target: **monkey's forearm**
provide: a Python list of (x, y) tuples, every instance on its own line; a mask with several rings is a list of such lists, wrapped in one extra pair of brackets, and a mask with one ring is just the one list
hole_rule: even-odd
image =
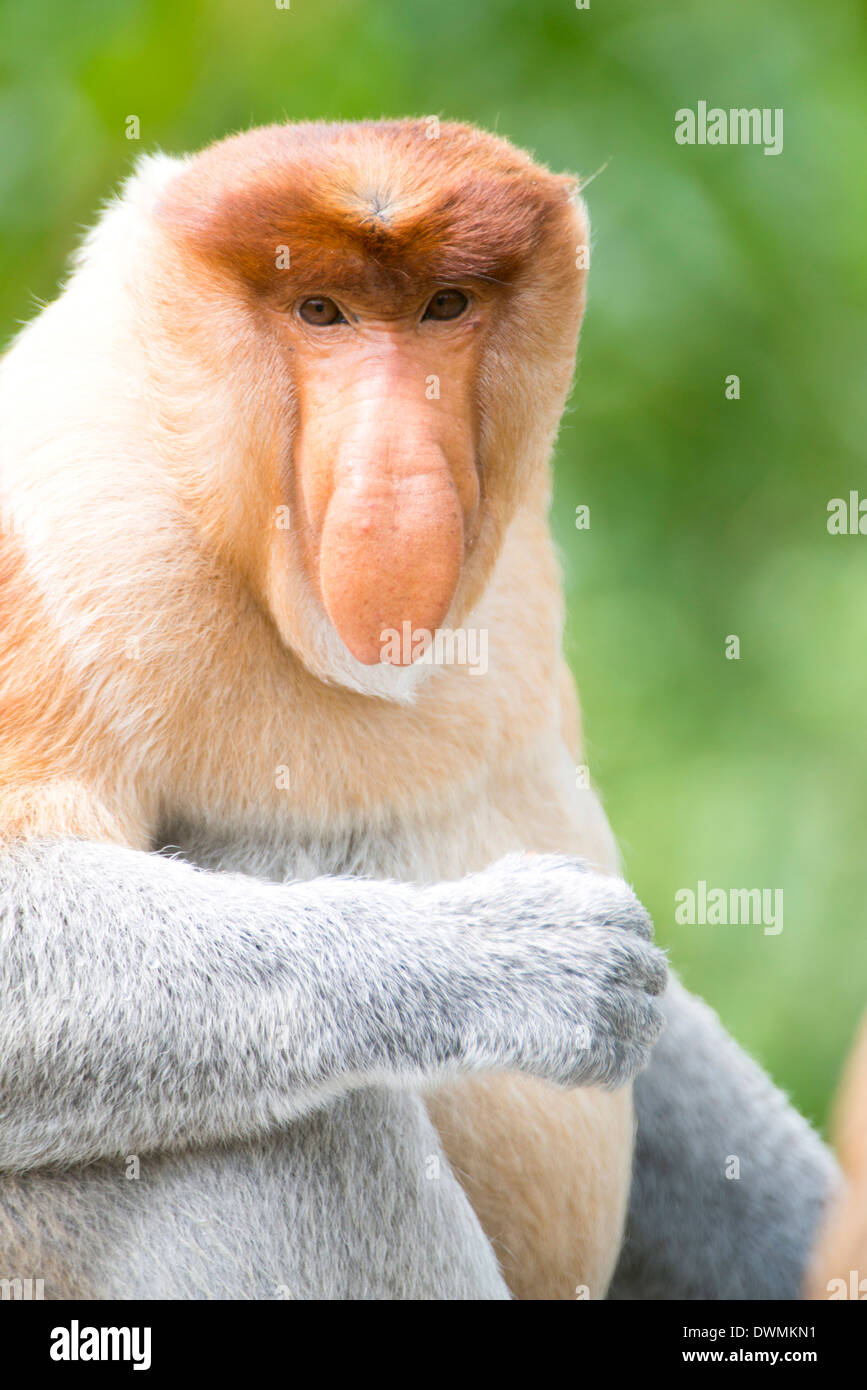
[(574, 1084), (623, 1081), (641, 1065), (659, 1026), (653, 995), (663, 987), (664, 971), (659, 955), (644, 939), (648, 921), (628, 888), (568, 860), (519, 858), (459, 882), (426, 887), (343, 878), (280, 886), (197, 870), (187, 864), (115, 845), (65, 841), (21, 847), (0, 859), (0, 1167), (11, 1169), (248, 1136), (272, 1129), (340, 1091), (383, 1082), (415, 1084), (462, 1071), (508, 1066)]
[(822, 1209), (837, 1182), (837, 1168), (829, 1151), (771, 1081), (726, 1033), (715, 1014), (673, 979), (663, 1001), (667, 1022), (645, 1073), (636, 1081), (635, 1098), (638, 1125), (633, 1184), (624, 1246), (609, 1297), (624, 1299), (797, 1299)]

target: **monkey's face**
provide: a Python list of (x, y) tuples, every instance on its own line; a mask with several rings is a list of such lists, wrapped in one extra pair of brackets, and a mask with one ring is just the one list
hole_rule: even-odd
[(298, 530), (307, 576), (337, 633), (358, 662), (369, 665), (379, 662), (388, 630), (401, 632), (404, 621), (432, 633), (445, 622), (478, 531), (482, 482), (475, 387), (481, 350), (493, 310), (490, 298), (473, 292), (473, 287), (414, 282), (401, 293), (364, 292), (360, 285), (335, 285), (331, 276), (316, 290), (300, 276), (293, 304), (275, 329), (292, 364), (298, 404), (291, 479)]
[(267, 604), (283, 638), (319, 674), (383, 694), (360, 673), (394, 657), (389, 633), (427, 632), (459, 622), (483, 591), (510, 520), (528, 498), (544, 506), (547, 455), (568, 386), (583, 300), (583, 259), (577, 252), (587, 236), (572, 180), (552, 175), (505, 143), (462, 126), (431, 127), (428, 121), (371, 125), (271, 127), (226, 141), (196, 158), (167, 188), (157, 213), (185, 277), (167, 329), (188, 354), (208, 345), (202, 322), (219, 325), (220, 347), (202, 363), (234, 410), (238, 451), (236, 483), (249, 505), (228, 507), (234, 534), (222, 536)]

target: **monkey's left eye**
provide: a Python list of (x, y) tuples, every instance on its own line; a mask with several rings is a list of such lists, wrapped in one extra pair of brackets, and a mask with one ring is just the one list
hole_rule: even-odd
[(443, 321), (454, 319), (461, 315), (467, 307), (469, 303), (468, 297), (461, 291), (456, 289), (444, 289), (436, 293), (428, 304), (423, 318)]
[(345, 323), (346, 320), (335, 302), (327, 297), (317, 296), (305, 300), (300, 306), (298, 312), (304, 321), (314, 326), (324, 327), (337, 323)]

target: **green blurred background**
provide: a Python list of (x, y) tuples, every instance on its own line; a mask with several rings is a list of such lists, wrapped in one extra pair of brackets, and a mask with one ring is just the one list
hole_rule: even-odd
[[(587, 174), (608, 165), (587, 190), (594, 230), (591, 288), (578, 381), (558, 446), (555, 524), (568, 575), (570, 655), (581, 682), (590, 765), (626, 854), (627, 866), (679, 970), (810, 1116), (821, 1123), (867, 990), (866, 716), (867, 692), (867, 538), (827, 534), (827, 500), (867, 486), (865, 362), (867, 175), (865, 168), (865, 13), (855, 2), (592, 0), (588, 11), (567, 0), (295, 0), (286, 11), (270, 0), (48, 0), (0, 5), (0, 235), (4, 254), (0, 322), (4, 340), (55, 287), (78, 230), (142, 149), (188, 150), (238, 128), (273, 120), (440, 113), (495, 128), (555, 167)], [(673, 139), (675, 109), (697, 104), (785, 108), (784, 153), (769, 158), (757, 147), (680, 147)], [(766, 937), (759, 927), (676, 926), (673, 894), (702, 880), (719, 887), (784, 889), (784, 931)], [(591, 506), (591, 529), (577, 532), (571, 519), (579, 502)], [(741, 638), (741, 660), (724, 659), (728, 634)], [(125, 139), (125, 118), (140, 117), (141, 142)], [(724, 379), (740, 376), (741, 399), (725, 399)]]

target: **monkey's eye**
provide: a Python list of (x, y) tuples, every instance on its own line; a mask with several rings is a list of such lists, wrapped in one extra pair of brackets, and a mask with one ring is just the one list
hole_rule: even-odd
[(444, 289), (437, 292), (428, 304), (423, 318), (442, 321), (454, 319), (460, 316), (468, 306), (469, 302), (468, 297), (461, 291), (457, 289)]
[(317, 296), (305, 300), (300, 306), (298, 311), (303, 320), (309, 324), (319, 327), (331, 326), (336, 323), (345, 323), (346, 320), (337, 305), (331, 298)]

